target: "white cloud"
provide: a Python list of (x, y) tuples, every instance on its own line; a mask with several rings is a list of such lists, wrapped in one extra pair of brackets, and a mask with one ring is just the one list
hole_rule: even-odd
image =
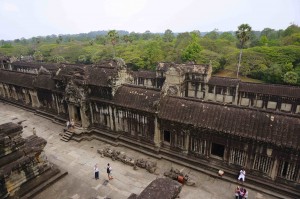
[(15, 4), (6, 2), (3, 4), (3, 10), (9, 12), (18, 12), (19, 10), (17, 6)]
[(110, 17), (115, 18), (130, 18), (144, 9), (146, 4), (146, 0), (126, 0), (128, 1), (120, 0), (105, 0), (104, 2), (104, 6), (105, 14)]

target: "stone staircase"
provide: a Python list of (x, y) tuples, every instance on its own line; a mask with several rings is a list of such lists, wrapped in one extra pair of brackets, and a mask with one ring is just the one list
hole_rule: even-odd
[(61, 134), (61, 136), (60, 140), (67, 142), (71, 139), (74, 133), (74, 132), (70, 130), (67, 130)]

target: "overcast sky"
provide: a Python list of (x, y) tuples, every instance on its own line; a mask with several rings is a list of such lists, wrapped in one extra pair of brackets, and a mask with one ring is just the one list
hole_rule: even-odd
[(224, 31), (236, 30), (239, 25), (243, 23), (247, 23), (251, 26), (253, 30), (261, 30), (267, 27), (275, 29), (285, 29), (292, 23), (300, 25), (300, 0), (0, 0), (0, 39), (9, 40), (23, 37), (28, 38), (35, 36), (44, 36), (54, 34), (65, 34), (86, 33), (91, 31), (104, 30), (123, 30), (139, 32), (144, 32), (148, 30), (152, 32), (163, 32), (167, 29), (171, 29), (174, 32), (181, 32), (199, 30), (202, 32), (215, 30)]

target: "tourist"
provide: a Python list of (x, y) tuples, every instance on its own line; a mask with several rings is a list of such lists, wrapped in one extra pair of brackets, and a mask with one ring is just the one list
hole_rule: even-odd
[(33, 135), (36, 135), (36, 130), (37, 129), (33, 128)]
[(72, 119), (70, 124), (73, 129), (75, 126), (75, 124), (74, 119)]
[(245, 191), (245, 189), (241, 187), (239, 193), (239, 199), (243, 199), (245, 193), (244, 189)]
[(246, 173), (243, 167), (240, 171), (239, 178), (238, 176), (238, 181), (242, 180), (242, 184), (245, 180), (245, 177)]
[(245, 188), (244, 191), (244, 196), (243, 197), (244, 199), (248, 199), (248, 192)]
[(240, 187), (238, 185), (235, 190), (235, 199), (239, 199), (240, 191)]
[(68, 120), (66, 124), (67, 126), (67, 131), (70, 127), (70, 121)]
[(109, 180), (113, 179), (112, 174), (112, 169), (109, 163), (107, 165), (107, 170), (108, 178)]
[(99, 178), (99, 171), (97, 163), (94, 167), (95, 179), (98, 180)]

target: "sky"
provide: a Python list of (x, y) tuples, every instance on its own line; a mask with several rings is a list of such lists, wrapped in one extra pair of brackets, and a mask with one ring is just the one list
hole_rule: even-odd
[(268, 27), (276, 30), (285, 29), (292, 24), (300, 25), (300, 0), (83, 0), (0, 0), (0, 40), (10, 40), (23, 38), (30, 38), (34, 36), (45, 36), (53, 34), (70, 34), (87, 33), (91, 31), (106, 30), (122, 30), (131, 31), (142, 33), (148, 30), (154, 33), (159, 32), (163, 32), (168, 29), (176, 33), (197, 30), (201, 32), (211, 31), (217, 29), (220, 31), (235, 31), (240, 24), (247, 23), (251, 26), (253, 30), (262, 30)]

